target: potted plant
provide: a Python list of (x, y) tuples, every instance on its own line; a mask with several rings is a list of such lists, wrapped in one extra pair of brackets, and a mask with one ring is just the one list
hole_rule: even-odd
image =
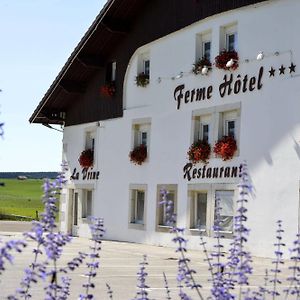
[(149, 83), (149, 75), (148, 75), (143, 72), (139, 74), (138, 74), (135, 79), (136, 83), (136, 85), (142, 87), (146, 87)]
[(213, 150), (216, 155), (222, 158), (223, 162), (224, 161), (231, 159), (233, 159), (232, 158), (237, 150), (237, 145), (236, 141), (233, 136), (223, 136), (223, 138), (218, 141), (215, 145)]
[(146, 159), (147, 157), (147, 147), (144, 145), (142, 144), (136, 147), (131, 151), (129, 155), (130, 159), (130, 161), (134, 163), (135, 164), (141, 165)]
[(211, 63), (206, 57), (202, 57), (204, 58), (199, 59), (193, 66), (192, 72), (196, 75), (200, 74), (205, 75), (206, 75), (211, 68)]
[(113, 81), (112, 82), (108, 82), (104, 85), (101, 87), (100, 92), (102, 95), (110, 97), (114, 96), (116, 91), (115, 84)]
[(195, 164), (201, 161), (201, 162), (206, 163), (210, 156), (211, 150), (211, 148), (207, 141), (203, 140), (198, 140), (191, 145), (187, 153), (188, 157), (189, 160), (194, 164)]
[(79, 163), (82, 168), (88, 168), (92, 166), (93, 166), (94, 156), (94, 151), (92, 149), (88, 149), (83, 151), (82, 151), (78, 160)]
[(238, 58), (239, 60), (238, 53), (235, 51), (228, 51), (224, 49), (223, 49), (218, 56), (215, 57), (215, 64), (217, 68), (225, 70), (234, 70), (238, 68)]

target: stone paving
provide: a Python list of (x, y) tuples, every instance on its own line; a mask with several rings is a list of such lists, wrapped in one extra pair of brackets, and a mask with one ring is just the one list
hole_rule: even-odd
[[(164, 271), (168, 279), (171, 292), (173, 299), (178, 299), (178, 290), (176, 282), (177, 266), (177, 253), (171, 248), (145, 245), (113, 241), (104, 241), (101, 253), (101, 266), (95, 280), (96, 284), (96, 288), (94, 292), (95, 299), (110, 299), (107, 294), (106, 283), (110, 285), (113, 291), (113, 300), (134, 299), (137, 290), (136, 287), (137, 282), (136, 275), (144, 254), (146, 254), (149, 262), (147, 269), (148, 274), (147, 283), (151, 288), (149, 290), (149, 299), (166, 299), (165, 285), (163, 277)], [(15, 259), (14, 265), (7, 265), (8, 267), (4, 274), (0, 276), (0, 299), (6, 299), (7, 295), (11, 294), (18, 285), (22, 277), (22, 270), (31, 262), (31, 254), (34, 244), (31, 242), (29, 246), (22, 255), (17, 255)], [(203, 285), (202, 292), (206, 300), (210, 287), (208, 281), (209, 275), (202, 251), (188, 251), (188, 257), (191, 258), (193, 267), (197, 272), (196, 279)], [(80, 251), (88, 251), (90, 240), (82, 238), (74, 238), (71, 244), (66, 247), (61, 260), (59, 261), (58, 266), (63, 266), (75, 256)], [(265, 269), (272, 267), (271, 259), (254, 258), (254, 274), (251, 279), (251, 283), (250, 288), (254, 288), (263, 282)], [(84, 275), (85, 269), (81, 268), (72, 274), (71, 295), (69, 299), (78, 299), (78, 295), (83, 291), (82, 284), (85, 279)], [(33, 291), (33, 299), (44, 299), (43, 294), (43, 283), (34, 286)], [(13, 232), (0, 232), (0, 238), (4, 240), (21, 237), (21, 233)], [(189, 292), (193, 299), (199, 299), (195, 293)], [(286, 266), (283, 273), (285, 277), (287, 272)]]

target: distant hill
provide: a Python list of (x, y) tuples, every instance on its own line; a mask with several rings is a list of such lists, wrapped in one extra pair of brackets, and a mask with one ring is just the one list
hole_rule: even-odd
[(57, 177), (59, 173), (57, 172), (0, 172), (0, 178), (11, 179), (15, 179), (19, 176), (25, 176), (29, 179), (41, 179), (46, 178), (53, 179)]

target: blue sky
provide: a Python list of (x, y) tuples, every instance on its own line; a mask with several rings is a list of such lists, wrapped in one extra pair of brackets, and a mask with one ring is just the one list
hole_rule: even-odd
[(4, 121), (4, 138), (0, 140), (0, 171), (52, 171), (59, 170), (61, 161), (61, 147), (62, 133), (47, 128), (38, 124), (29, 124), (28, 120), (32, 113), (78, 43), (106, 2), (105, 0), (0, 0), (0, 90), (0, 123)]

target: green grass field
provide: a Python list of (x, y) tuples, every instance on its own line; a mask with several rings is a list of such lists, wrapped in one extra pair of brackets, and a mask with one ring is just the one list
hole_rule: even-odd
[(0, 179), (0, 182), (4, 182), (6, 186), (0, 186), (0, 214), (12, 214), (31, 217), (34, 218), (36, 217), (36, 209), (40, 214), (44, 209), (43, 204), (41, 200), (43, 192), (42, 189), (43, 180), (30, 179), (26, 180), (8, 179)]

